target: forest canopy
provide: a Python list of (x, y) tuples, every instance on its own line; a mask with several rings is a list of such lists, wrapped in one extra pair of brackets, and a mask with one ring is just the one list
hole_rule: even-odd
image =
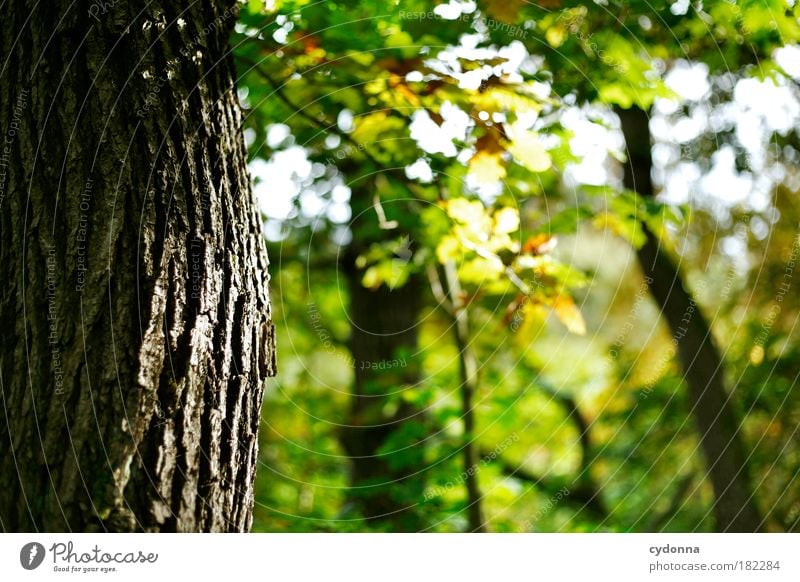
[(409, 1), (310, 2), (248, 1), (232, 39), (246, 118), (245, 135), (270, 258), (280, 374), (266, 387), (254, 529), (267, 531), (796, 531), (800, 522), (797, 431), (798, 304), (794, 278), (798, 247), (798, 81), (800, 70), (798, 7), (782, 0), (641, 2)]

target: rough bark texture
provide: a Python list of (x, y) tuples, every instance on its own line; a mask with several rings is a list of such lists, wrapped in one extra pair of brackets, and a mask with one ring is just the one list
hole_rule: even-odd
[(265, 377), (274, 373), (274, 345), (266, 282), (266, 258), (251, 195), (232, 63), (227, 54), (227, 38), (237, 16), (234, 0), (133, 3), (53, 0), (8, 2), (2, 7), (4, 63), (0, 80), (2, 187), (0, 202), (0, 390), (0, 529), (7, 531), (245, 531), (251, 526), (261, 392)]
[[(420, 514), (413, 506), (424, 493), (424, 459), (419, 431), (407, 431), (408, 423), (422, 423), (421, 413), (402, 399), (402, 391), (417, 384), (421, 378), (415, 357), (418, 344), (418, 326), (422, 291), (420, 279), (413, 277), (402, 287), (392, 290), (384, 285), (375, 290), (365, 288), (361, 281), (364, 272), (351, 263), (347, 270), (349, 279), (351, 332), (350, 345), (355, 371), (355, 381), (347, 427), (342, 430), (342, 443), (351, 459), (351, 489), (350, 500), (367, 520), (385, 524), (390, 532), (417, 531), (423, 527)], [(386, 450), (382, 450), (389, 438), (393, 438)], [(358, 253), (353, 249), (353, 257)]]
[[(650, 290), (674, 336), (678, 339), (678, 356), (683, 368), (692, 413), (695, 419), (715, 495), (714, 514), (718, 531), (747, 532), (759, 531), (762, 523), (750, 486), (745, 451), (739, 431), (740, 424), (730, 396), (724, 386), (722, 359), (713, 339), (709, 326), (683, 282), (678, 270), (661, 247), (660, 241), (649, 229), (645, 228), (646, 242), (638, 251), (638, 258), (646, 276), (652, 279)], [(647, 112), (635, 107), (627, 110), (617, 110), (621, 120), (629, 158), (625, 166), (624, 183), (626, 188), (648, 197), (654, 196), (652, 181), (651, 137)]]

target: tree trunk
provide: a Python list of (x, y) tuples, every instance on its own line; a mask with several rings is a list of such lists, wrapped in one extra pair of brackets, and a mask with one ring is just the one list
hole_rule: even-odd
[[(753, 532), (760, 530), (762, 522), (750, 486), (745, 451), (739, 431), (740, 425), (733, 403), (723, 384), (723, 363), (709, 326), (683, 282), (677, 268), (665, 253), (657, 236), (645, 227), (646, 242), (638, 251), (638, 258), (646, 276), (652, 280), (649, 285), (652, 293), (677, 343), (677, 352), (684, 371), (692, 414), (694, 415), (715, 495), (714, 513), (718, 531)], [(628, 154), (628, 162), (625, 166), (624, 183), (626, 188), (647, 197), (654, 196), (651, 174), (652, 166), (649, 120), (647, 112), (635, 107), (627, 110), (618, 109)]]
[[(351, 333), (350, 346), (355, 372), (355, 380), (347, 426), (342, 430), (342, 443), (351, 459), (351, 483), (350, 500), (367, 520), (386, 525), (390, 531), (417, 531), (424, 527), (420, 511), (415, 506), (424, 493), (424, 456), (422, 450), (423, 431), (408, 430), (413, 423), (423, 423), (421, 412), (402, 398), (402, 392), (416, 385), (420, 379), (419, 365), (415, 356), (418, 349), (418, 329), (422, 290), (420, 278), (414, 276), (403, 286), (393, 290), (384, 285), (374, 290), (366, 288), (361, 283), (363, 271), (356, 268), (351, 259), (347, 269), (350, 300)], [(380, 450), (391, 439), (387, 450)], [(353, 248), (351, 258), (357, 254)]]
[(479, 459), (475, 438), (475, 412), (474, 398), (478, 388), (478, 363), (470, 343), (469, 316), (468, 307), (463, 295), (455, 262), (450, 260), (444, 267), (448, 295), (452, 309), (454, 339), (458, 350), (460, 382), (461, 410), (465, 440), (462, 446), (462, 455), (464, 483), (467, 495), (467, 505), (468, 531), (472, 533), (483, 533), (487, 532), (482, 506), (482, 496), (479, 485), (477, 471)]
[(250, 190), (232, 62), (227, 55), (227, 38), (237, 16), (234, 0), (131, 3), (54, 0), (44, 3), (28, 1), (4, 5), (2, 44), (5, 66), (0, 82), (0, 118), (2, 137), (0, 176), (0, 324), (4, 332), (0, 352), (0, 382), (3, 414), (0, 418), (0, 526), (7, 531), (246, 531), (251, 525), (259, 416), (264, 378), (275, 372), (273, 332), (266, 283), (266, 257)]

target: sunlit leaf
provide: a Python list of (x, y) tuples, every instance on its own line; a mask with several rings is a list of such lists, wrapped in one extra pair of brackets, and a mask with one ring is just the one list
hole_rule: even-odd
[(570, 296), (563, 295), (559, 295), (553, 300), (552, 307), (554, 312), (558, 318), (565, 326), (569, 331), (578, 335), (585, 335), (586, 331), (586, 326), (582, 314)]
[(557, 48), (561, 46), (567, 37), (568, 33), (565, 27), (561, 26), (554, 26), (547, 29), (545, 37), (548, 42), (553, 48)]
[(511, 131), (512, 142), (509, 151), (513, 156), (521, 165), (534, 172), (543, 172), (547, 170), (551, 167), (551, 158), (544, 146), (538, 138), (536, 132), (527, 130), (519, 125), (512, 126)]
[(503, 179), (506, 175), (506, 170), (499, 154), (494, 154), (480, 151), (469, 161), (469, 172), (480, 182), (486, 184), (493, 184)]
[(446, 209), (449, 216), (460, 223), (470, 225), (477, 225), (482, 223), (486, 218), (485, 208), (481, 202), (476, 200), (468, 200), (464, 198), (457, 198), (447, 202)]
[(442, 264), (458, 257), (461, 253), (461, 246), (457, 238), (451, 235), (443, 237), (437, 247), (436, 254), (438, 261)]
[(504, 234), (514, 232), (518, 230), (520, 226), (520, 220), (518, 211), (514, 208), (503, 208), (494, 214), (495, 228), (495, 232)]
[(505, 267), (498, 257), (478, 257), (474, 259), (466, 262), (459, 267), (459, 277), (465, 282), (471, 283), (479, 285), (487, 281), (496, 280), (504, 274)]

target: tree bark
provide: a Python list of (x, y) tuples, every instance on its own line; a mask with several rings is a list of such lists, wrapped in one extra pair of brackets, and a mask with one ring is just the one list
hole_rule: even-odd
[(0, 351), (0, 475), (0, 527), (7, 531), (244, 531), (251, 526), (259, 417), (264, 379), (275, 372), (273, 331), (266, 282), (266, 257), (248, 179), (241, 116), (226, 42), (238, 12), (234, 0), (132, 3), (53, 0), (45, 3), (29, 1), (6, 3), (2, 10), (5, 33), (0, 41), (5, 63), (0, 80), (1, 165), (0, 218), (0, 325), (4, 331)]
[[(694, 416), (715, 495), (714, 514), (718, 531), (755, 532), (761, 529), (762, 520), (756, 506), (749, 480), (746, 454), (740, 433), (740, 423), (731, 398), (724, 386), (722, 359), (713, 339), (710, 328), (684, 283), (677, 268), (662, 248), (659, 238), (644, 225), (646, 241), (638, 251), (639, 261), (645, 274), (651, 280), (649, 287), (677, 343), (677, 353), (683, 368), (692, 412)], [(625, 110), (617, 109), (626, 143), (628, 160), (625, 165), (624, 184), (626, 188), (646, 197), (653, 197), (651, 143), (648, 114), (644, 110), (635, 107)]]

